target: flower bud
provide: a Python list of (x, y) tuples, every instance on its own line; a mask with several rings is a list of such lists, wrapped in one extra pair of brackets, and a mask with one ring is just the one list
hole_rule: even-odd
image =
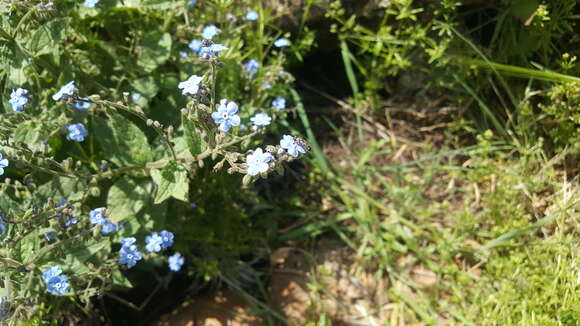
[(223, 166), (225, 161), (223, 160), (221, 161), (216, 164), (215, 164), (213, 168), (214, 172), (216, 172), (222, 169)]
[(153, 124), (153, 120), (149, 119), (148, 118), (146, 122), (147, 126), (151, 126)]
[(100, 188), (98, 186), (94, 186), (89, 188), (89, 193), (90, 191), (91, 196), (95, 197), (99, 197), (100, 195)]
[(161, 128), (162, 125), (161, 124), (159, 121), (154, 121), (153, 124), (156, 128)]
[(242, 182), (243, 186), (247, 186), (251, 183), (252, 179), (252, 177), (248, 174), (243, 177)]

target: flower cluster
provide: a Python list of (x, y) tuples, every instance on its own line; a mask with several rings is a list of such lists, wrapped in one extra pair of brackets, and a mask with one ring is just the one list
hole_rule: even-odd
[(134, 237), (129, 237), (121, 240), (121, 248), (119, 252), (120, 257), (119, 262), (121, 265), (125, 265), (129, 268), (135, 266), (138, 261), (142, 259), (142, 255), (135, 244), (136, 240)]
[(68, 133), (67, 137), (72, 140), (79, 142), (85, 141), (84, 140), (84, 138), (88, 135), (88, 131), (82, 123), (76, 123), (74, 124), (70, 124), (66, 125), (67, 131), (68, 129)]
[[(279, 148), (276, 152), (275, 148), (264, 151), (259, 147), (246, 156), (247, 174), (251, 176), (255, 176), (267, 172), (271, 166), (274, 166), (278, 160), (289, 160), (287, 154), (294, 158), (309, 151), (309, 148), (305, 141), (299, 138), (288, 135), (284, 135), (280, 142)], [(276, 153), (277, 156), (272, 155), (272, 151)]]
[(150, 235), (146, 237), (146, 250), (150, 252), (159, 252), (168, 248), (173, 244), (174, 237), (173, 233), (165, 230), (164, 230), (159, 233), (154, 232)]
[(101, 235), (107, 235), (116, 231), (118, 226), (117, 224), (111, 222), (107, 217), (106, 212), (106, 208), (102, 207), (91, 210), (89, 214), (90, 223), (96, 226), (101, 225)]
[(28, 103), (29, 99), (28, 98), (28, 92), (27, 90), (22, 88), (18, 88), (18, 89), (12, 91), (9, 102), (11, 104), (14, 111), (22, 111), (24, 110), (24, 106)]
[[(154, 232), (147, 236), (145, 240), (146, 245), (145, 248), (148, 252), (157, 253), (168, 248), (173, 245), (174, 239), (174, 235), (171, 231), (163, 230), (160, 232)], [(121, 265), (125, 265), (129, 268), (135, 266), (138, 261), (142, 259), (142, 255), (135, 244), (137, 240), (133, 237), (125, 238), (121, 241), (121, 248), (119, 252), (120, 257), (119, 262)], [(172, 271), (179, 271), (184, 262), (183, 256), (182, 258), (180, 254), (175, 254), (169, 258), (169, 266)]]
[(46, 285), (46, 289), (48, 292), (58, 296), (61, 296), (66, 294), (70, 288), (70, 285), (68, 281), (68, 277), (62, 273), (61, 267), (55, 265), (51, 267), (43, 272), (43, 278)]

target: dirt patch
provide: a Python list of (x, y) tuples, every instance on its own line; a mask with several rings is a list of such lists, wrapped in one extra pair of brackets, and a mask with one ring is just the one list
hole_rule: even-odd
[[(362, 322), (368, 325), (379, 325), (379, 320), (384, 320), (380, 315), (380, 307), (387, 303), (382, 295), (387, 284), (385, 280), (375, 278), (372, 274), (359, 270), (354, 252), (345, 247), (343, 243), (337, 240), (322, 239), (313, 250), (307, 251), (300, 248), (290, 247), (279, 248), (270, 257), (273, 269), (268, 285), (269, 307), (280, 314), (289, 325), (304, 325), (310, 321), (318, 320), (322, 313), (333, 321), (333, 325), (348, 325)], [(254, 315), (250, 304), (234, 291), (224, 290), (212, 295), (207, 295), (187, 300), (173, 312), (164, 316), (151, 326), (194, 326), (198, 325), (217, 326), (258, 326), (267, 325), (264, 320)]]
[(212, 295), (208, 295), (193, 299), (186, 300), (181, 306), (171, 313), (164, 316), (151, 326), (196, 326), (200, 325), (207, 326), (261, 326), (266, 325), (260, 318), (251, 314), (249, 306), (242, 297), (231, 291), (220, 291)]

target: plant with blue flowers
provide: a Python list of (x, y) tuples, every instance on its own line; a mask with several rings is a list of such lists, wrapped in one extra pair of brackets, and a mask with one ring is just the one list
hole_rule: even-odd
[[(110, 291), (134, 287), (132, 275), (156, 272), (169, 281), (174, 272), (183, 271), (208, 279), (220, 276), (227, 260), (242, 260), (267, 233), (261, 216), (251, 208), (260, 200), (251, 183), (283, 173), (288, 164), (307, 152), (302, 140), (294, 136), (292, 148), (275, 142), (288, 128), (284, 121), (300, 100), (293, 95), (293, 77), (283, 68), (294, 42), (278, 40), (279, 31), (270, 29), (274, 18), (261, 9), (233, 6), (226, 12), (214, 2), (168, 1), (142, 2), (65, 0), (49, 4), (34, 0), (6, 8), (0, 6), (10, 18), (0, 29), (0, 63), (4, 80), (1, 91), (5, 105), (0, 116), (0, 189), (0, 262), (5, 280), (0, 280), (0, 317), (19, 322), (39, 318), (65, 318), (68, 309), (90, 309), (96, 294), (126, 304)], [(259, 30), (261, 41), (255, 42)]]

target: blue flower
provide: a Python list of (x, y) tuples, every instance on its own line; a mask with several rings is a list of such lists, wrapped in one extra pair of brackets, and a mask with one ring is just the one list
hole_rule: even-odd
[(55, 265), (48, 269), (43, 272), (43, 277), (46, 284), (46, 288), (49, 293), (60, 296), (64, 295), (70, 289), (70, 285), (68, 282), (68, 277), (62, 274), (62, 271), (60, 267)]
[(286, 38), (279, 38), (274, 42), (274, 46), (280, 48), (288, 46), (290, 43), (290, 41)]
[(162, 249), (163, 242), (163, 238), (156, 232), (151, 233), (153, 234), (147, 236), (145, 240), (146, 242), (146, 250), (150, 252), (160, 252)]
[(282, 110), (285, 109), (286, 105), (286, 101), (285, 99), (281, 97), (276, 97), (272, 102), (272, 106), (278, 110)]
[(51, 232), (48, 232), (44, 234), (45, 238), (48, 242), (52, 242), (50, 241), (54, 240), (55, 236), (56, 236), (55, 232), (49, 231)]
[(196, 5), (197, 1), (198, 0), (191, 0), (188, 5), (188, 7), (192, 8)]
[(72, 217), (65, 223), (65, 227), (69, 227), (73, 225), (78, 223), (78, 218), (74, 216)]
[(143, 96), (139, 93), (132, 93), (131, 97), (132, 101), (137, 101)]
[(188, 57), (188, 53), (185, 51), (180, 51), (179, 54), (181, 58), (186, 58)]
[(199, 54), (200, 51), (203, 46), (203, 42), (202, 41), (197, 39), (193, 39), (189, 44), (188, 46), (194, 53)]
[(129, 237), (122, 239), (121, 242), (122, 247), (126, 246), (130, 246), (134, 244), (136, 241), (137, 240), (133, 237)]
[(98, 4), (100, 0), (85, 0), (83, 4), (84, 4), (85, 7), (89, 8), (93, 8)]
[(24, 106), (28, 103), (29, 100), (27, 96), (29, 92), (25, 89), (19, 88), (17, 89), (12, 91), (9, 102), (11, 104), (14, 111), (22, 111), (24, 110)]
[(259, 18), (259, 14), (255, 11), (253, 10), (249, 10), (245, 16), (246, 20), (253, 21), (257, 20)]
[(122, 247), (119, 252), (120, 256), (119, 263), (126, 266), (130, 268), (136, 265), (137, 261), (142, 260), (142, 255), (134, 244), (136, 239), (132, 237), (128, 237), (130, 238), (125, 238), (121, 240)]
[(116, 232), (117, 228), (117, 225), (113, 223), (108, 220), (104, 220), (104, 222), (100, 225), (102, 225), (101, 232), (102, 235), (107, 235), (111, 233)]
[(202, 37), (205, 39), (211, 40), (214, 36), (218, 34), (220, 30), (214, 25), (205, 26), (202, 32)]
[(96, 225), (102, 225), (106, 220), (106, 211), (105, 213), (106, 208), (105, 207), (101, 207), (92, 210), (89, 212), (90, 222), (91, 224)]
[(75, 141), (80, 142), (84, 141), (84, 139), (88, 134), (88, 132), (85, 127), (82, 123), (77, 123), (75, 124), (70, 124), (66, 126), (68, 130), (69, 134), (68, 133), (68, 138)]
[(185, 81), (179, 83), (178, 86), (179, 89), (182, 89), (182, 94), (185, 95), (189, 94), (191, 95), (197, 95), (200, 89), (200, 84), (203, 77), (198, 76), (196, 75), (192, 75)]
[(262, 148), (257, 148), (254, 152), (246, 157), (246, 162), (248, 166), (248, 174), (252, 176), (258, 175), (259, 173), (263, 173), (268, 171), (269, 167), (268, 163), (273, 160), (273, 156), (267, 152), (263, 152)]
[(296, 141), (296, 139), (292, 136), (288, 135), (284, 135), (281, 141), (280, 140), (280, 145), (282, 148), (287, 150), (289, 154), (293, 157), (297, 157), (300, 153), (306, 153), (307, 149), (302, 145)]
[(53, 266), (43, 272), (43, 277), (46, 281), (47, 280), (62, 274), (62, 270), (61, 270), (60, 266), (54, 265), (56, 266)]
[(161, 245), (162, 249), (166, 249), (172, 245), (174, 241), (174, 235), (172, 232), (164, 230), (163, 229), (160, 233), (160, 235), (162, 239), (162, 243)]
[(199, 56), (200, 56), (205, 59), (216, 57), (220, 54), (220, 52), (224, 51), (228, 49), (229, 48), (221, 44), (213, 44), (211, 45), (202, 47), (199, 52)]
[(228, 20), (232, 20), (234, 19), (234, 15), (230, 13), (227, 13), (226, 15), (226, 19)]
[(73, 96), (78, 90), (75, 86), (73, 80), (65, 85), (61, 87), (61, 88), (58, 92), (53, 95), (53, 100), (57, 101), (61, 100), (65, 100)]
[(255, 115), (250, 119), (255, 126), (266, 126), (270, 124), (272, 119), (265, 113), (258, 113)]
[(169, 257), (168, 261), (170, 270), (176, 272), (180, 270), (181, 270), (182, 266), (184, 263), (184, 259), (180, 253), (176, 253)]
[[(77, 110), (85, 110), (89, 108), (91, 104), (90, 102), (81, 101), (77, 101), (73, 104), (73, 108)], [(80, 99), (88, 101), (88, 98), (86, 98), (80, 97)]]
[(5, 225), (4, 226), (4, 221), (2, 217), (0, 215), (0, 235), (5, 234), (7, 231), (7, 229)]
[(211, 116), (216, 124), (219, 124), (219, 129), (225, 132), (228, 132), (232, 126), (240, 126), (240, 118), (237, 114), (238, 108), (237, 104), (235, 102), (222, 99), (218, 107), (216, 112), (213, 112)]
[(1, 153), (0, 156), (0, 175), (3, 175), (4, 173), (4, 168), (8, 166), (9, 165), (9, 161), (5, 158), (4, 159)]
[(259, 68), (260, 65), (258, 61), (254, 59), (250, 59), (244, 64), (244, 68), (246, 71), (250, 79), (258, 72)]
[(5, 319), (9, 316), (10, 311), (9, 310), (9, 302), (5, 301), (3, 297), (0, 297), (0, 321), (4, 320)]

